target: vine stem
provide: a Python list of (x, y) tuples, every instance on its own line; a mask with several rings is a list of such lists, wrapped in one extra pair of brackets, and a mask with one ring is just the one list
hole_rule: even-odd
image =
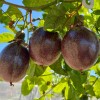
[[(30, 7), (19, 5), (5, 1), (6, 0), (1, 0), (0, 2), (2, 2), (4, 4), (13, 6), (24, 9), (25, 10), (36, 10), (37, 11), (41, 9), (45, 9), (57, 3), (57, 0), (55, 0), (47, 4), (36, 7)], [(63, 2), (78, 2), (75, 0), (62, 0), (64, 1), (60, 1)]]

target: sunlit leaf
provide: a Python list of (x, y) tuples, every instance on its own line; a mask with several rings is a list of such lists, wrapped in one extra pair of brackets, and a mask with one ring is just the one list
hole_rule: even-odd
[(49, 82), (47, 81), (52, 82), (52, 72), (50, 68), (48, 66), (44, 73), (40, 76), (45, 82)]
[(5, 33), (1, 33), (0, 36), (0, 43), (7, 42), (8, 42), (14, 39), (14, 34), (9, 33), (7, 32), (3, 32)]
[(92, 67), (91, 70), (94, 70), (96, 74), (98, 74), (100, 77), (100, 63), (98, 63)]
[(93, 89), (94, 87), (94, 91), (97, 98), (100, 98), (100, 79), (98, 79), (95, 83)]
[(38, 26), (39, 27), (43, 27), (44, 25), (44, 20), (40, 20)]
[(23, 0), (23, 4), (26, 6), (31, 7), (36, 7), (47, 4), (55, 0)]
[(26, 77), (24, 81), (22, 83), (21, 89), (21, 93), (24, 95), (28, 95), (32, 90), (35, 84), (34, 83), (34, 77)]
[(68, 82), (60, 82), (59, 84), (54, 87), (53, 91), (56, 93), (61, 93), (64, 88), (66, 87), (67, 83)]
[(39, 76), (43, 74), (46, 68), (47, 67), (40, 66), (36, 64), (31, 60), (30, 61), (30, 66), (27, 73), (29, 76)]
[(87, 93), (91, 95), (91, 96), (95, 96), (94, 89), (93, 91), (93, 86), (88, 84), (89, 85), (85, 85), (85, 87), (84, 87)]

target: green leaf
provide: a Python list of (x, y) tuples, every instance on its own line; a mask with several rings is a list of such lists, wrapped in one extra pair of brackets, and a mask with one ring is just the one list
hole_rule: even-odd
[(94, 5), (94, 9), (96, 9), (100, 8), (100, 0), (95, 0)]
[(47, 67), (40, 66), (36, 64), (31, 60), (30, 61), (30, 66), (27, 73), (29, 76), (39, 76), (43, 74), (46, 68)]
[(41, 78), (46, 82), (52, 82), (52, 72), (50, 68), (48, 66), (45, 71), (40, 77)]
[(17, 7), (13, 6), (9, 6), (6, 12), (7, 14), (13, 18), (13, 20), (17, 19), (22, 17), (22, 13)]
[(42, 84), (44, 85), (41, 85), (40, 89), (42, 92), (47, 90), (48, 88), (47, 84)]
[(47, 11), (48, 13), (44, 19), (45, 20), (44, 27), (46, 29), (47, 29), (62, 30), (63, 28), (68, 26), (72, 24), (73, 22), (73, 18), (75, 17), (69, 18), (68, 15), (71, 11), (75, 10), (75, 8), (73, 4), (69, 3), (62, 3), (60, 4), (59, 4), (53, 7)]
[(8, 21), (9, 23), (11, 19), (4, 13), (3, 14), (1, 9), (0, 12), (0, 23), (8, 24)]
[(79, 100), (79, 97), (76, 91), (72, 85), (70, 84), (68, 85), (66, 85), (65, 94), (65, 96), (66, 100)]
[(31, 77), (27, 76), (22, 83), (21, 89), (21, 93), (25, 96), (29, 94), (32, 90), (34, 86), (34, 82), (35, 78), (33, 77)]
[(86, 82), (87, 80), (88, 75), (88, 71), (84, 71), (84, 73), (83, 71), (81, 75), (80, 73), (81, 81), (82, 84)]
[(0, 7), (4, 6), (3, 5), (2, 1), (5, 1), (3, 0), (1, 1), (0, 2)]
[(75, 72), (74, 70), (70, 72), (70, 77), (75, 87), (75, 88), (78, 92), (80, 94), (85, 92), (83, 87), (82, 84), (81, 76), (80, 72), (76, 71)]
[(28, 7), (37, 7), (42, 6), (51, 2), (55, 0), (23, 0), (23, 4)]
[(93, 86), (89, 84), (88, 84), (84, 86), (85, 89), (87, 94), (90, 94), (91, 96), (95, 96), (94, 89), (93, 91)]
[(67, 81), (66, 82), (62, 82), (62, 80), (59, 84), (54, 87), (53, 91), (56, 93), (61, 93), (64, 88), (66, 87)]
[(100, 26), (100, 17), (99, 17), (96, 22), (96, 27), (99, 28)]
[(34, 98), (34, 100), (45, 100), (45, 97), (44, 96), (39, 98)]
[(44, 84), (44, 80), (42, 78), (34, 76), (33, 77), (27, 76), (22, 83), (21, 89), (21, 93), (24, 95), (27, 95), (31, 92), (35, 85), (39, 85), (38, 86), (42, 84), (43, 82)]
[(100, 63), (95, 64), (97, 65), (92, 66), (91, 70), (94, 70), (96, 74), (98, 74), (100, 77)]
[(53, 64), (49, 66), (52, 70), (58, 74), (65, 75), (67, 75), (67, 71), (65, 71), (62, 67), (62, 56), (60, 56), (60, 58)]
[(66, 83), (65, 92), (64, 90), (65, 94), (64, 92), (65, 95), (64, 95), (66, 99), (67, 100), (69, 99), (68, 95), (69, 87), (68, 83)]
[(12, 34), (7, 32), (3, 32), (5, 33), (0, 34), (0, 43), (7, 42), (8, 42), (14, 39), (14, 34)]
[(93, 87), (94, 88), (95, 96), (98, 98), (100, 98), (100, 77), (95, 83)]
[(93, 84), (97, 78), (96, 76), (90, 76), (88, 82), (89, 80), (90, 85), (94, 85)]
[(100, 15), (100, 10), (95, 10), (94, 9), (93, 14), (98, 15)]
[(47, 29), (54, 29), (61, 28), (62, 29), (64, 24), (66, 20), (65, 12), (66, 14), (65, 10), (62, 9), (64, 8), (60, 8), (63, 6), (57, 6), (51, 9), (50, 10), (45, 18), (44, 28)]
[(39, 27), (43, 27), (44, 25), (44, 20), (40, 20), (38, 26)]

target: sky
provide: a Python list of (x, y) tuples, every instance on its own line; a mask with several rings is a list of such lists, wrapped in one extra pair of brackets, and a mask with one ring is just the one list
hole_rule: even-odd
[[(32, 17), (35, 18), (41, 18), (42, 16), (42, 12), (38, 12), (34, 11), (32, 13)], [(15, 3), (16, 4), (23, 5), (22, 2), (22, 0), (5, 0), (8, 2)], [(5, 27), (4, 29), (4, 25), (0, 23), (0, 34), (4, 32), (9, 32)], [(0, 53), (4, 48), (5, 47), (9, 44), (5, 43), (0, 43)], [(4, 4), (2, 8), (3, 8), (4, 11), (6, 11), (8, 7), (8, 6)], [(24, 14), (25, 14), (25, 10), (21, 9), (20, 9), (23, 13)], [(34, 22), (34, 25), (37, 25), (38, 23), (39, 22)]]

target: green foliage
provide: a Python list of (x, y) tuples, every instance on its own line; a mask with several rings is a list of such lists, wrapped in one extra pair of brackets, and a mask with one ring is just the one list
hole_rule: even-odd
[(2, 10), (0, 10), (0, 23), (9, 24), (7, 23), (11, 21), (10, 20), (9, 16), (7, 16), (4, 12), (3, 14)]
[(22, 17), (22, 13), (17, 7), (13, 6), (9, 6), (6, 12), (11, 18), (12, 16), (13, 21), (14, 20), (18, 18), (21, 18)]
[(29, 77), (26, 77), (22, 84), (21, 91), (23, 95), (28, 95), (32, 90), (35, 84), (34, 83), (34, 79), (36, 78), (32, 77), (33, 78)]
[[(62, 38), (65, 35), (66, 31), (70, 29), (72, 25), (73, 27), (74, 21), (76, 16), (83, 15), (84, 17), (84, 26), (94, 31), (98, 37), (99, 39), (100, 37), (100, 0), (95, 0), (93, 9), (88, 9), (83, 6), (80, 5), (82, 0), (22, 0), (22, 2), (23, 6), (13, 5), (9, 3), (10, 4), (3, 2), (5, 0), (1, 0), (0, 3), (0, 26), (2, 23), (6, 29), (7, 30), (16, 33), (16, 29), (17, 31), (22, 29), (26, 31), (27, 29), (27, 44), (31, 32), (32, 34), (34, 30), (39, 27), (44, 27), (45, 31), (47, 29), (57, 31)], [(34, 63), (30, 58), (30, 65), (28, 71), (27, 69), (27, 74), (25, 78), (22, 83), (21, 90), (21, 91), (24, 96), (29, 95), (36, 85), (38, 86), (40, 94), (40, 98), (33, 99), (36, 100), (45, 100), (45, 98), (48, 98), (48, 100), (54, 96), (56, 94), (61, 94), (64, 99), (65, 100), (88, 100), (87, 96), (93, 97), (94, 95), (96, 98), (100, 98), (100, 85), (99, 87), (100, 81), (100, 57), (98, 60), (95, 65), (86, 71), (82, 72), (76, 71), (70, 68), (64, 61), (63, 57), (61, 55), (60, 58), (53, 64), (49, 66), (41, 66)], [(42, 12), (43, 17), (37, 22), (39, 22), (37, 26), (33, 25), (32, 27), (32, 22), (31, 22), (29, 21), (30, 17), (30, 14), (31, 10), (39, 11)], [(8, 32), (5, 32), (0, 34), (0, 43), (8, 42), (14, 39), (14, 34), (12, 34)], [(2, 6), (4, 4), (8, 4), (6, 12)], [(24, 12), (20, 9), (19, 8), (26, 10), (26, 12)], [(92, 76), (92, 72), (96, 73)], [(33, 22), (34, 15), (33, 16), (32, 20)], [(13, 23), (11, 22), (14, 21)]]
[[(62, 55), (54, 64), (50, 65), (50, 68), (55, 72), (58, 74), (65, 75), (67, 75), (67, 71), (62, 68), (63, 64), (62, 63), (63, 60)], [(59, 69), (61, 70), (58, 70)]]
[(99, 28), (100, 28), (100, 17), (99, 17), (96, 22), (96, 27)]
[(0, 43), (8, 42), (14, 39), (14, 34), (8, 33), (9, 32), (5, 32), (1, 34), (0, 35)]
[(67, 81), (69, 80), (64, 79), (60, 80), (60, 81), (53, 89), (54, 92), (57, 93), (61, 93), (66, 86), (67, 86)]
[(0, 7), (2, 7), (3, 3), (1, 1), (0, 3)]
[(66, 86), (65, 92), (65, 96), (66, 100), (79, 100), (79, 97), (76, 91), (72, 85), (70, 84)]
[[(28, 7), (35, 7), (42, 6), (55, 0), (23, 0), (23, 4)], [(38, 2), (38, 3), (37, 4), (37, 2)]]
[(30, 61), (30, 66), (27, 73), (29, 76), (39, 76), (43, 74), (46, 68), (47, 67), (41, 66), (39, 66), (35, 64), (31, 59)]
[(69, 25), (71, 25), (71, 23), (73, 23), (74, 16), (73, 18), (69, 18), (67, 14), (68, 13), (69, 13), (73, 10), (75, 9), (74, 5), (73, 5), (69, 3), (61, 3), (63, 4), (59, 4), (55, 6), (50, 9), (47, 10), (48, 14), (46, 15), (44, 19), (45, 19), (44, 28), (47, 29), (61, 30), (65, 27)]
[(99, 87), (100, 83), (100, 78), (98, 79), (97, 79), (95, 83), (93, 89), (94, 87), (95, 96), (98, 98), (100, 98), (100, 85)]
[(72, 79), (73, 84), (75, 87), (78, 93), (80, 94), (84, 93), (84, 89), (82, 85), (82, 80), (81, 76), (82, 76), (79, 72), (75, 71), (71, 71), (70, 75), (71, 81)]
[(94, 9), (93, 14), (98, 15), (100, 15), (100, 10), (95, 10)]

